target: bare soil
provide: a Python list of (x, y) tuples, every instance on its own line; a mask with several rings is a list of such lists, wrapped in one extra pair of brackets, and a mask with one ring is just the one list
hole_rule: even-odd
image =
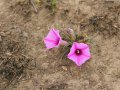
[[(120, 1), (118, 0), (57, 0), (56, 9), (55, 7), (53, 11), (49, 0), (33, 0), (34, 5), (28, 0), (0, 0), (0, 90), (120, 90)], [(78, 67), (71, 61), (67, 59), (61, 59), (60, 55), (57, 52), (57, 50), (46, 51), (43, 41), (43, 39), (46, 35), (51, 27), (55, 27), (60, 30), (66, 30), (67, 28), (71, 28), (74, 30), (79, 30), (83, 33), (86, 33), (90, 40), (89, 45), (91, 46), (91, 50), (92, 58), (87, 62), (80, 67)]]

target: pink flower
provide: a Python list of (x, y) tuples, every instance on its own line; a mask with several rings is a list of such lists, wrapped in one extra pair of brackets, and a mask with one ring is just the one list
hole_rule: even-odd
[(79, 66), (86, 62), (87, 60), (91, 58), (90, 51), (89, 50), (89, 46), (87, 44), (74, 42), (70, 50), (70, 53), (68, 54), (68, 58), (72, 60), (74, 62)]
[(48, 50), (49, 49), (50, 49), (54, 47), (59, 47), (60, 43), (61, 45), (62, 40), (61, 36), (59, 34), (59, 30), (53, 29), (52, 28), (46, 37), (45, 36), (44, 42)]

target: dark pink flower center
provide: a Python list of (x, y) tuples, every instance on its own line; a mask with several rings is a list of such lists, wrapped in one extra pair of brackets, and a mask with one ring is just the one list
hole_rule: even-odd
[(56, 42), (57, 46), (59, 43), (60, 39), (57, 39)]
[(79, 49), (76, 49), (75, 54), (77, 55), (81, 55), (82, 53), (83, 52)]

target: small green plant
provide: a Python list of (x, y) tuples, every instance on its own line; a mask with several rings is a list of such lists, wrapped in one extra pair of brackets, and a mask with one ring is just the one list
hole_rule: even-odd
[(51, 0), (51, 8), (53, 12), (55, 12), (56, 4), (57, 0)]

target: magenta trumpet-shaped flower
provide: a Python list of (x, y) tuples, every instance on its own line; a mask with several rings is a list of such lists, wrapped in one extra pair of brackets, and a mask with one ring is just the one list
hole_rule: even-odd
[(61, 45), (62, 40), (61, 36), (59, 34), (59, 30), (53, 29), (51, 29), (46, 37), (45, 36), (44, 42), (48, 50), (49, 49), (50, 49), (54, 47), (59, 47), (60, 43)]
[(89, 46), (87, 44), (74, 42), (70, 50), (70, 53), (68, 54), (68, 58), (74, 62), (76, 63), (76, 65), (80, 66), (81, 65), (87, 61), (87, 60), (91, 58), (90, 51), (89, 50)]

